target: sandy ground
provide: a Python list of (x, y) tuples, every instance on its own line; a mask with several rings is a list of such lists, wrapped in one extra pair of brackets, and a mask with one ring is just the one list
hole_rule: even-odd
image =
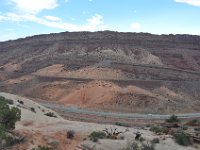
[[(157, 137), (160, 138), (160, 143), (156, 145), (156, 150), (195, 150), (195, 147), (183, 147), (178, 145), (172, 140), (170, 136), (165, 136), (161, 137), (154, 134), (146, 129), (142, 129), (137, 127), (128, 129), (129, 131), (122, 135), (124, 139), (113, 140), (103, 139), (105, 140), (100, 140), (96, 143), (91, 142), (87, 139), (83, 140), (85, 138), (93, 131), (101, 131), (106, 128), (117, 128), (119, 132), (127, 129), (126, 127), (122, 127), (111, 125), (100, 124), (92, 123), (81, 122), (71, 121), (65, 120), (58, 115), (57, 113), (38, 104), (28, 99), (14, 95), (5, 93), (0, 93), (0, 95), (5, 97), (14, 101), (14, 105), (18, 107), (22, 110), (22, 117), (21, 121), (17, 123), (16, 131), (22, 134), (26, 137), (28, 137), (27, 141), (24, 144), (18, 145), (18, 148), (22, 150), (30, 150), (38, 145), (51, 145), (52, 143), (60, 145), (59, 150), (79, 150), (78, 146), (82, 144), (91, 145), (91, 146), (95, 145), (96, 149), (111, 150), (119, 150), (125, 147), (127, 143), (134, 140), (135, 133), (138, 131), (142, 133), (142, 137), (144, 137), (146, 141), (151, 141), (152, 139)], [(66, 132), (70, 130), (75, 131), (75, 137), (72, 141), (66, 138)], [(50, 117), (44, 115), (45, 112), (53, 112), (58, 118)], [(23, 106), (19, 105), (17, 100), (24, 102)], [(30, 110), (31, 107), (35, 109), (35, 112)]]
[(78, 78), (82, 78), (97, 79), (128, 79), (128, 78), (121, 70), (117, 69), (103, 68), (92, 67), (87, 67), (79, 69), (74, 71), (70, 70), (64, 68), (64, 65), (60, 64), (56, 64), (45, 68), (43, 68), (32, 74), (35, 74), (33, 75), (50, 76), (68, 77)]

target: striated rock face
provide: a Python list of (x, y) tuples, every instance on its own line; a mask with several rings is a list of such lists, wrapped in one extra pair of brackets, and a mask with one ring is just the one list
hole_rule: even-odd
[[(0, 42), (0, 87), (2, 91), (19, 94), (33, 98), (46, 99), (67, 104), (83, 105), (86, 107), (96, 107), (102, 109), (118, 111), (136, 111), (141, 112), (147, 108), (149, 112), (185, 112), (200, 111), (200, 40), (200, 36), (190, 35), (154, 35), (146, 33), (124, 33), (108, 31), (100, 32), (67, 32), (55, 34), (44, 35), (40, 35), (12, 41)], [(94, 80), (109, 81), (109, 83), (100, 84), (92, 81)]]
[[(15, 63), (21, 63), (25, 71), (32, 71), (25, 69), (30, 67), (29, 63), (36, 64), (39, 65), (35, 67), (41, 68), (48, 64), (60, 63), (71, 64), (72, 62), (81, 63), (95, 62), (108, 59), (113, 61), (130, 63), (145, 64), (150, 64), (163, 65), (175, 68), (187, 70), (200, 71), (200, 37), (191, 35), (155, 35), (144, 33), (125, 33), (106, 31), (101, 32), (66, 32), (57, 34), (41, 35), (26, 38), (13, 41), (4, 42), (0, 43), (0, 65), (3, 65), (11, 61)], [(41, 66), (41, 61), (47, 62)]]

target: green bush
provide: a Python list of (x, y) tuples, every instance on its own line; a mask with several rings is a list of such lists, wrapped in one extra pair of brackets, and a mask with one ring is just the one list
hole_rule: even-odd
[(54, 118), (58, 117), (52, 112), (49, 112), (44, 115), (51, 117), (56, 117)]
[(53, 150), (53, 148), (46, 146), (38, 146), (38, 148), (37, 149), (33, 148), (32, 150)]
[(145, 141), (145, 138), (141, 137), (139, 139), (140, 143), (141, 142)]
[(7, 99), (6, 98), (6, 103), (10, 105), (13, 105), (14, 104), (13, 100)]
[(130, 127), (130, 125), (128, 123), (116, 122), (115, 125), (120, 126), (126, 127)]
[(154, 144), (150, 144), (150, 146), (148, 143), (144, 144), (143, 142), (141, 149), (142, 150), (155, 150), (155, 145)]
[(181, 129), (184, 130), (188, 130), (188, 127), (186, 126), (182, 126)]
[(187, 123), (187, 125), (198, 126), (200, 125), (200, 120), (195, 119), (190, 121)]
[(5, 125), (0, 124), (0, 139), (4, 139), (6, 135), (6, 130), (4, 126)]
[(158, 134), (163, 133), (164, 129), (162, 127), (158, 127), (154, 126), (150, 128), (150, 131), (155, 132), (153, 133)]
[(195, 119), (193, 120), (189, 121), (194, 124), (200, 124), (200, 120)]
[(69, 139), (73, 139), (74, 137), (75, 132), (73, 130), (69, 130), (68, 132), (67, 130), (67, 138)]
[(36, 113), (36, 112), (35, 108), (31, 107), (30, 110), (35, 113)]
[(22, 105), (24, 105), (24, 102), (19, 100), (16, 101)]
[(94, 142), (97, 142), (99, 140), (97, 139), (102, 139), (106, 138), (106, 133), (101, 131), (96, 131), (92, 132), (89, 136), (90, 140)]
[(133, 143), (128, 143), (125, 149), (124, 147), (122, 150), (140, 150), (140, 149), (137, 143), (135, 142), (131, 142)]
[(3, 102), (1, 97), (0, 100), (1, 98), (0, 103), (0, 124), (3, 125), (6, 129), (7, 130), (11, 130), (15, 129), (15, 123), (21, 119), (21, 110), (16, 107), (9, 108), (9, 107), (5, 102), (4, 100)]
[(150, 142), (154, 144), (160, 143), (160, 142), (159, 138), (155, 138)]
[(171, 123), (179, 123), (180, 121), (177, 116), (173, 115), (172, 116), (171, 115), (169, 119), (166, 119), (166, 122)]
[(193, 142), (190, 136), (187, 134), (183, 132), (178, 133), (174, 134), (174, 136), (175, 142), (179, 144), (180, 145), (187, 146), (192, 145)]
[(6, 144), (2, 145), (4, 149), (5, 146), (10, 146), (15, 144), (20, 141), (18, 141), (14, 136), (13, 137), (10, 131), (15, 129), (15, 123), (21, 119), (21, 110), (16, 107), (9, 107), (7, 102), (5, 98), (4, 97), (0, 97), (0, 143), (3, 139), (5, 142), (5, 143)]

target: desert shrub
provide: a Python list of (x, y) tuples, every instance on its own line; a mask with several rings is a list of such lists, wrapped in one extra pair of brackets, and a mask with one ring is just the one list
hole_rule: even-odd
[(17, 100), (17, 102), (23, 105), (24, 105), (24, 102), (19, 100)]
[(194, 124), (200, 124), (200, 121), (196, 119), (189, 121)]
[(68, 130), (70, 131), (67, 131), (67, 138), (69, 139), (73, 139), (75, 134), (76, 133), (72, 130)]
[(6, 98), (6, 103), (10, 105), (13, 105), (14, 104), (13, 100), (7, 99)]
[(53, 150), (53, 148), (46, 146), (38, 146), (38, 148), (37, 149), (35, 148), (31, 149), (33, 150)]
[(5, 139), (6, 142), (6, 146), (10, 146), (13, 145), (17, 143), (17, 140), (13, 137), (9, 135), (6, 135), (4, 139)]
[(175, 142), (179, 144), (180, 145), (187, 146), (192, 145), (192, 141), (191, 137), (187, 134), (183, 132), (178, 132), (180, 133), (175, 133), (174, 136)]
[(188, 125), (195, 126), (199, 126), (200, 124), (200, 120), (195, 119), (190, 121), (186, 124)]
[(120, 126), (126, 127), (130, 127), (130, 125), (128, 123), (116, 122), (115, 125)]
[(53, 112), (49, 112), (45, 114), (46, 116), (53, 117), (57, 117)]
[(177, 116), (173, 115), (172, 116), (171, 115), (169, 119), (166, 119), (166, 122), (171, 123), (179, 123), (180, 121)]
[(139, 139), (140, 143), (141, 142), (145, 141), (145, 138), (141, 137)]
[(159, 138), (155, 138), (150, 142), (156, 144), (160, 142)]
[(0, 139), (4, 139), (6, 135), (6, 128), (4, 126), (0, 124)]
[(5, 97), (1, 96), (0, 95), (0, 100), (1, 102), (5, 102)]
[(188, 130), (188, 127), (186, 126), (182, 126), (181, 129), (184, 130)]
[(96, 147), (95, 145), (93, 146), (88, 145), (84, 144), (82, 144), (79, 146), (77, 147), (80, 148), (82, 150), (96, 150), (95, 146)]
[(35, 113), (36, 113), (36, 112), (35, 108), (31, 107), (30, 110)]
[(15, 123), (21, 119), (21, 110), (16, 107), (9, 108), (9, 106), (4, 102), (6, 101), (0, 101), (0, 124), (6, 128), (6, 130), (11, 130), (15, 129)]
[(128, 143), (126, 147), (121, 150), (140, 150), (140, 149), (138, 145), (136, 142), (131, 142), (133, 143)]
[(99, 140), (97, 139), (102, 139), (106, 138), (106, 133), (101, 131), (96, 131), (92, 132), (89, 136), (90, 140), (94, 142), (97, 142)]
[(200, 130), (199, 126), (198, 128), (194, 128), (194, 131), (200, 131)]
[(163, 133), (164, 129), (161, 127), (154, 126), (150, 128), (150, 131), (155, 132), (153, 133), (158, 134)]
[(15, 129), (15, 123), (21, 119), (21, 110), (16, 107), (14, 107), (10, 108), (7, 103), (5, 98), (4, 97), (0, 97), (0, 142), (4, 140), (6, 142), (2, 145), (4, 149), (5, 146), (10, 146), (15, 144), (20, 141), (14, 137), (11, 133), (12, 132), (10, 131)]
[(155, 150), (155, 145), (153, 144), (146, 143), (145, 145), (143, 142), (141, 149), (142, 150)]

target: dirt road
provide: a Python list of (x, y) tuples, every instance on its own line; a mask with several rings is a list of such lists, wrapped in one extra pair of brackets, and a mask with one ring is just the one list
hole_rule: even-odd
[[(164, 120), (170, 117), (173, 114), (165, 114), (167, 115), (159, 114), (148, 114), (130, 113), (126, 113), (114, 112), (110, 112), (96, 111), (84, 109), (76, 107), (67, 107), (62, 105), (49, 103), (41, 103), (41, 105), (59, 112), (66, 113), (80, 114), (91, 115), (98, 117), (107, 117), (119, 119), (137, 120)], [(179, 117), (178, 118), (182, 119), (195, 118), (200, 118), (200, 113), (188, 113), (186, 114), (174, 114)]]

